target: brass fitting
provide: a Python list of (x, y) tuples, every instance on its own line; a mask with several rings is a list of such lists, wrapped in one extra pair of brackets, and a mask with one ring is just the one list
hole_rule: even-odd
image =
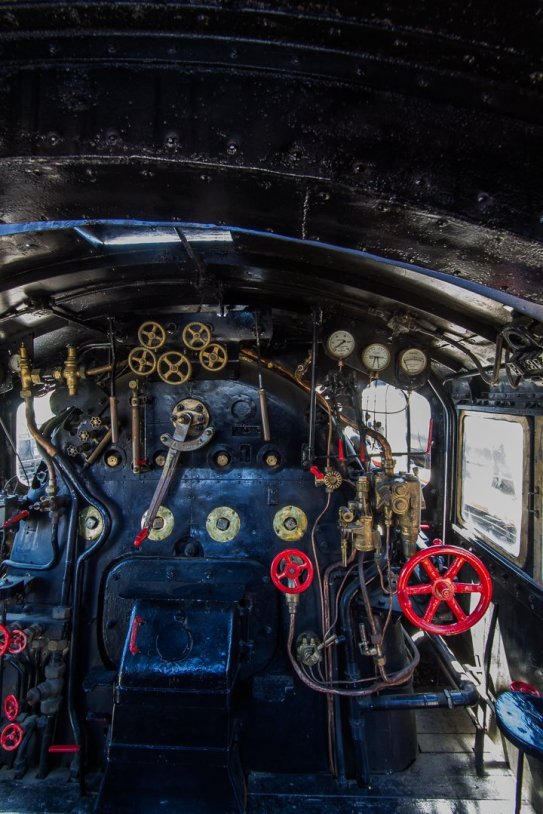
[[(347, 507), (339, 507), (339, 525), (343, 532), (343, 537), (345, 541), (349, 539), (356, 550), (362, 552), (374, 551), (375, 545), (373, 527), (373, 517), (369, 503), (370, 482), (368, 477), (364, 475), (359, 477), (356, 486), (356, 496), (354, 500), (349, 502)], [(342, 542), (342, 555), (345, 556), (345, 549)]]
[(19, 369), (21, 384), (21, 398), (28, 398), (32, 396), (31, 389), (33, 384), (32, 373), (32, 366), (28, 350), (23, 342), (22, 342), (19, 349)]
[(70, 396), (77, 396), (78, 381), (79, 375), (77, 365), (77, 351), (75, 345), (67, 345), (67, 356), (64, 365), (63, 372), (63, 376)]

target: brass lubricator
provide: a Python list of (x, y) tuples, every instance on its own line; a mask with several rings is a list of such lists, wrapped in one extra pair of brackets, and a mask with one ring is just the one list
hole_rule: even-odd
[(204, 369), (210, 372), (217, 372), (224, 369), (228, 361), (228, 356), (227, 349), (221, 344), (214, 342), (208, 345), (199, 352), (199, 362)]
[(153, 350), (158, 350), (166, 343), (166, 331), (159, 323), (152, 321), (146, 321), (139, 326), (138, 333), (138, 340), (141, 347)]
[(184, 383), (189, 380), (192, 374), (192, 364), (186, 355), (178, 351), (173, 350), (163, 353), (159, 358), (157, 364), (157, 372), (162, 381), (172, 385), (179, 385)]
[(182, 340), (185, 346), (191, 350), (196, 351), (200, 351), (206, 348), (211, 341), (211, 331), (208, 326), (201, 322), (196, 321), (187, 324), (182, 331)]
[(130, 352), (128, 358), (128, 363), (131, 371), (137, 375), (146, 377), (151, 375), (156, 370), (157, 364), (157, 360), (153, 351), (144, 347), (135, 347)]
[(346, 507), (339, 507), (339, 524), (342, 534), (342, 558), (345, 565), (348, 558), (347, 546), (349, 542), (355, 550), (362, 552), (369, 552), (375, 550), (376, 546), (373, 527), (373, 516), (370, 503), (370, 479), (367, 475), (361, 475), (356, 484), (356, 495), (354, 500), (349, 502)]

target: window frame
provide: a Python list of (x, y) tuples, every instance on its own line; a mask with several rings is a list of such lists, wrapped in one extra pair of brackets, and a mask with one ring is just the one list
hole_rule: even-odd
[[(531, 474), (530, 464), (531, 460), (531, 424), (529, 419), (526, 415), (474, 409), (461, 409), (458, 414), (458, 444), (456, 473), (455, 530), (468, 541), (482, 545), (522, 569), (526, 566), (528, 557), (530, 520), (529, 515), (529, 505)], [(461, 476), (462, 471), (464, 440), (464, 424), (465, 418), (470, 415), (486, 416), (491, 419), (505, 421), (518, 424), (522, 427), (523, 433), (522, 502), (520, 534), (520, 548), (518, 554), (512, 554), (489, 538), (480, 529), (474, 530), (468, 529), (461, 511), (463, 493)]]

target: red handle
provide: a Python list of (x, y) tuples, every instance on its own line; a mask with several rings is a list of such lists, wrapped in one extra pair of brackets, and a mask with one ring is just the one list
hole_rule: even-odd
[(281, 552), (273, 559), (270, 569), (270, 573), (273, 584), (282, 592), (288, 594), (298, 594), (303, 592), (309, 588), (312, 582), (314, 573), (312, 561), (304, 553), (296, 549), (289, 549)]
[(324, 478), (324, 474), (319, 470), (317, 466), (312, 466), (310, 469), (311, 474), (313, 474), (316, 480), (323, 480)]
[(129, 645), (129, 650), (132, 655), (136, 655), (139, 653), (139, 649), (137, 645), (137, 638), (139, 627), (145, 622), (142, 616), (136, 615), (133, 620), (131, 629)]
[(16, 524), (30, 515), (30, 512), (27, 510), (22, 510), (5, 521), (2, 525), (2, 528), (5, 529), (10, 527)]
[(135, 537), (133, 545), (137, 547), (141, 546), (145, 539), (148, 537), (149, 533), (149, 529), (147, 528), (143, 528)]
[(50, 753), (78, 753), (81, 749), (80, 745), (74, 744), (58, 744), (49, 746), (48, 751)]
[[(446, 545), (435, 545), (416, 553), (403, 567), (399, 576), (397, 593), (399, 602), (404, 615), (416, 626), (429, 632), (444, 635), (455, 635), (466, 631), (480, 620), (489, 606), (492, 595), (492, 584), (490, 575), (484, 565), (473, 553), (458, 547)], [(467, 615), (456, 599), (456, 594), (480, 593), (480, 599), (475, 609)], [(448, 624), (439, 624), (432, 621), (442, 603), (446, 604), (456, 618), (456, 622)], [(469, 564), (478, 576), (480, 582), (470, 583), (455, 581), (461, 569), (465, 564)], [(429, 603), (421, 616), (412, 604), (412, 597), (429, 597)], [(454, 558), (442, 574), (437, 565), (432, 562), (432, 558), (441, 558), (449, 555)], [(428, 580), (409, 585), (409, 579), (419, 565)]]
[(8, 649), (10, 642), (10, 635), (8, 629), (4, 625), (0, 624), (0, 657), (4, 655)]
[(18, 700), (14, 695), (10, 694), (5, 698), (4, 705), (4, 715), (8, 721), (14, 721), (18, 717), (20, 709)]
[(6, 751), (15, 751), (21, 744), (23, 737), (23, 729), (18, 723), (10, 723), (4, 727), (4, 728), (0, 734), (0, 746)]

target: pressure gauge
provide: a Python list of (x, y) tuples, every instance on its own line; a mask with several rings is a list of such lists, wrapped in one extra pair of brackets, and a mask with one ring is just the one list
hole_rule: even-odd
[(389, 366), (391, 359), (391, 354), (389, 349), (385, 344), (374, 342), (363, 349), (361, 356), (362, 363), (369, 372), (376, 373), (383, 371)]
[(428, 358), (425, 352), (418, 348), (407, 348), (400, 352), (399, 357), (399, 369), (410, 377), (415, 377), (420, 375), (426, 370), (428, 363)]
[(344, 359), (351, 355), (355, 348), (355, 340), (350, 332), (343, 330), (337, 330), (330, 335), (326, 341), (326, 347), (331, 356), (338, 359)]

